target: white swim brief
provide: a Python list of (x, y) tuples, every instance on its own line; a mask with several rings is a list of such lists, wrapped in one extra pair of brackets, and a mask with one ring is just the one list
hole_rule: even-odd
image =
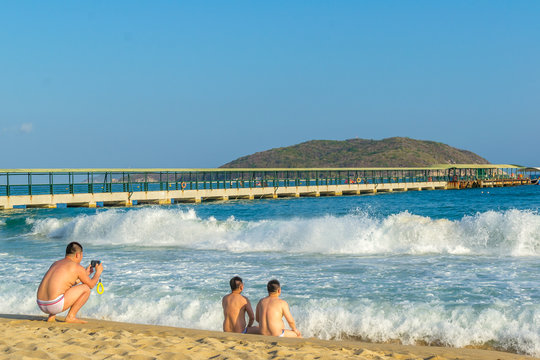
[(64, 303), (64, 296), (63, 294), (53, 300), (44, 301), (37, 299), (37, 304), (40, 309), (45, 313), (51, 315), (55, 315), (62, 312), (63, 311)]

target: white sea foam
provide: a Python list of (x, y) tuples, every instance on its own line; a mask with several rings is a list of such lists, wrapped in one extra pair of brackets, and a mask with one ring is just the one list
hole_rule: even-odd
[(316, 218), (294, 218), (279, 220), (241, 221), (232, 217), (224, 221), (219, 221), (212, 217), (204, 219), (199, 217), (194, 209), (186, 210), (149, 207), (135, 210), (111, 210), (92, 215), (82, 215), (72, 219), (49, 218), (32, 221), (32, 232), (36, 235), (80, 241), (97, 245), (107, 244), (121, 246), (174, 246), (197, 249), (222, 250), (238, 252), (255, 251), (273, 251), (364, 255), (379, 254), (472, 254), (526, 256), (540, 256), (540, 216), (537, 212), (520, 210), (492, 211), (466, 216), (459, 220), (433, 219), (404, 212), (392, 215), (382, 219), (359, 212), (340, 217), (328, 215)]
[(398, 339), (405, 344), (413, 344), (419, 341), (430, 343), (441, 343), (448, 346), (461, 347), (468, 345), (476, 345), (494, 342), (494, 346), (535, 355), (540, 355), (540, 306), (534, 305), (522, 308), (519, 312), (503, 304), (496, 304), (482, 310), (477, 310), (467, 306), (450, 309), (430, 303), (398, 305), (394, 304), (376, 303), (366, 300), (355, 301), (331, 300), (314, 300), (291, 311), (297, 312), (299, 325), (307, 335), (314, 336), (325, 339), (341, 338), (351, 336), (379, 342)]
[(0, 314), (37, 314), (39, 310), (37, 309), (36, 300), (36, 288), (32, 288), (28, 286), (23, 285), (18, 282), (16, 283), (8, 281), (4, 278), (0, 284)]
[[(415, 303), (393, 304), (362, 299), (313, 299), (292, 303), (291, 310), (304, 336), (325, 339), (339, 339), (353, 337), (380, 342), (398, 339), (405, 344), (413, 344), (419, 341), (457, 347), (489, 343), (500, 348), (525, 353), (536, 356), (540, 355), (540, 305), (536, 304), (516, 308), (499, 302), (479, 310), (466, 305), (450, 309), (436, 303)], [(186, 289), (177, 289), (169, 295), (155, 297), (155, 288), (142, 286), (137, 292), (121, 296), (115, 293), (112, 286), (101, 296), (93, 294), (89, 301), (81, 311), (80, 316), (119, 321), (215, 330), (220, 330), (223, 318), (219, 297), (201, 295)], [(0, 313), (10, 313), (43, 315), (35, 305), (35, 289), (14, 283), (5, 282), (0, 285)]]
[[(378, 342), (398, 339), (405, 344), (414, 344), (419, 341), (456, 347), (489, 343), (504, 349), (535, 355), (540, 355), (540, 305), (528, 306), (518, 313), (510, 308), (501, 305), (479, 310), (466, 306), (450, 310), (438, 305), (424, 303), (401, 305), (385, 303), (375, 303), (365, 300), (350, 301), (333, 299), (329, 300), (320, 299), (294, 305), (290, 307), (304, 336), (325, 339), (340, 339), (351, 337), (367, 339)], [(222, 320), (222, 311), (219, 301), (214, 301), (194, 295), (188, 296), (183, 295), (167, 296), (151, 302), (143, 297), (131, 299), (112, 297), (96, 302), (87, 310), (100, 314), (103, 318), (121, 321), (155, 324), (204, 329), (221, 330)]]
[[(121, 256), (123, 246), (128, 252), (108, 265), (104, 281), (106, 292), (100, 296), (93, 294), (81, 312), (81, 316), (120, 321), (220, 330), (222, 322), (221, 297), (226, 290), (215, 276), (225, 264), (228, 271), (240, 271), (253, 283), (262, 282), (268, 272), (265, 264), (273, 262), (277, 252), (365, 255), (388, 254), (390, 260), (399, 259), (400, 264), (379, 261), (380, 257), (355, 258), (325, 255), (330, 264), (336, 263), (345, 269), (357, 261), (363, 266), (404, 266), (386, 273), (396, 276), (398, 284), (377, 277), (386, 272), (369, 275), (347, 273), (353, 287), (367, 281), (366, 289), (376, 289), (373, 293), (341, 291), (332, 279), (328, 285), (337, 287), (328, 298), (312, 289), (311, 279), (299, 278), (297, 274), (284, 275), (284, 283), (293, 284), (297, 293), (285, 292), (302, 334), (327, 339), (355, 337), (377, 341), (397, 339), (408, 345), (420, 341), (456, 346), (489, 343), (502, 348), (540, 356), (540, 306), (536, 300), (534, 268), (529, 265), (536, 260), (507, 258), (495, 263), (463, 269), (464, 258), (445, 256), (451, 254), (514, 256), (540, 256), (540, 216), (537, 212), (516, 210), (483, 212), (456, 220), (434, 219), (404, 212), (381, 218), (358, 210), (347, 215), (244, 221), (231, 217), (225, 220), (203, 217), (193, 209), (170, 207), (144, 207), (130, 210), (112, 209), (72, 218), (28, 218), (26, 222), (34, 237), (57, 239), (59, 243), (75, 240), (87, 245), (113, 245)], [(0, 263), (0, 313), (40, 314), (35, 302), (36, 272), (43, 274), (48, 266), (41, 257), (35, 259), (18, 254)], [(427, 263), (427, 276), (419, 273), (401, 275), (401, 269), (410, 269), (408, 258), (393, 254), (436, 254), (415, 260), (444, 259), (450, 266), (434, 269)], [(219, 251), (204, 251), (204, 260), (186, 251), (170, 251), (171, 247)], [(317, 262), (313, 277), (340, 275), (333, 269), (320, 269)], [(251, 286), (248, 293), (254, 306), (263, 291)], [(258, 252), (272, 250), (272, 254), (245, 254), (231, 256), (230, 252)], [(320, 256), (299, 256), (305, 262), (319, 261)], [(231, 257), (249, 259), (244, 263), (229, 264)], [(159, 256), (166, 251), (177, 255), (164, 260)], [(151, 253), (159, 260), (140, 261)], [(154, 248), (134, 251), (132, 245)], [(463, 286), (451, 289), (462, 278)], [(396, 296), (384, 296), (396, 289)], [(259, 258), (267, 262), (258, 267)], [(468, 257), (471, 265), (477, 257)], [(208, 265), (212, 261), (219, 262), (213, 267)]]

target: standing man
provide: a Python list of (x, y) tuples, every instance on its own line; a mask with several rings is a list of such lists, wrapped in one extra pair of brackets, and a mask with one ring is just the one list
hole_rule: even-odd
[[(250, 303), (247, 297), (240, 295), (244, 287), (242, 279), (236, 275), (230, 281), (231, 293), (223, 297), (222, 301), (222, 305), (224, 313), (223, 331), (227, 332), (246, 333), (257, 333), (258, 328), (252, 326), (254, 319), (254, 314)], [(249, 320), (246, 327), (245, 315), (247, 312)]]
[[(267, 283), (268, 296), (260, 300), (256, 308), (256, 319), (259, 324), (260, 334), (265, 335), (284, 337), (301, 337), (301, 334), (296, 327), (295, 322), (290, 312), (289, 306), (287, 302), (279, 298), (281, 293), (281, 289), (279, 281), (274, 279)], [(286, 329), (282, 319), (284, 316), (291, 328), (291, 330)]]
[[(49, 316), (47, 321), (54, 322), (57, 314), (70, 309), (64, 321), (71, 323), (85, 323), (87, 322), (76, 317), (77, 313), (89, 298), (91, 290), (97, 283), (103, 270), (103, 266), (101, 263), (95, 266), (95, 272), (92, 278), (88, 277), (94, 270), (90, 265), (86, 269), (80, 265), (83, 257), (83, 248), (78, 242), (71, 242), (66, 249), (66, 255), (64, 259), (54, 262), (44, 276), (39, 286), (37, 293), (37, 303), (40, 309)], [(77, 281), (81, 283), (76, 285)]]

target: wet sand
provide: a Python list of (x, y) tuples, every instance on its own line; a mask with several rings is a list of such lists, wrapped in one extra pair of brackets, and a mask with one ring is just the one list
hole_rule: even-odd
[(250, 359), (370, 359), (416, 359), (443, 360), (447, 359), (482, 360), (522, 360), (535, 358), (509, 353), (475, 349), (460, 349), (444, 347), (410, 346), (391, 344), (381, 344), (352, 341), (327, 341), (315, 339), (285, 339), (254, 335), (230, 334), (220, 332), (148, 325), (132, 324), (89, 319), (89, 324), (69, 324), (62, 322), (62, 317), (55, 323), (46, 323), (45, 317), (18, 315), (0, 315), (0, 359), (125, 359)]

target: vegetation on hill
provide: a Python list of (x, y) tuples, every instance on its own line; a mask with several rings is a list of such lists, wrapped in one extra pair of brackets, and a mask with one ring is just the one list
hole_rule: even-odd
[(277, 148), (241, 157), (220, 167), (225, 168), (326, 168), (349, 167), (423, 167), (438, 164), (490, 164), (487, 160), (469, 151), (457, 149), (442, 143), (431, 141), (425, 141), (402, 137), (394, 137), (381, 140), (351, 139), (342, 141), (326, 140), (314, 140), (287, 147)]

